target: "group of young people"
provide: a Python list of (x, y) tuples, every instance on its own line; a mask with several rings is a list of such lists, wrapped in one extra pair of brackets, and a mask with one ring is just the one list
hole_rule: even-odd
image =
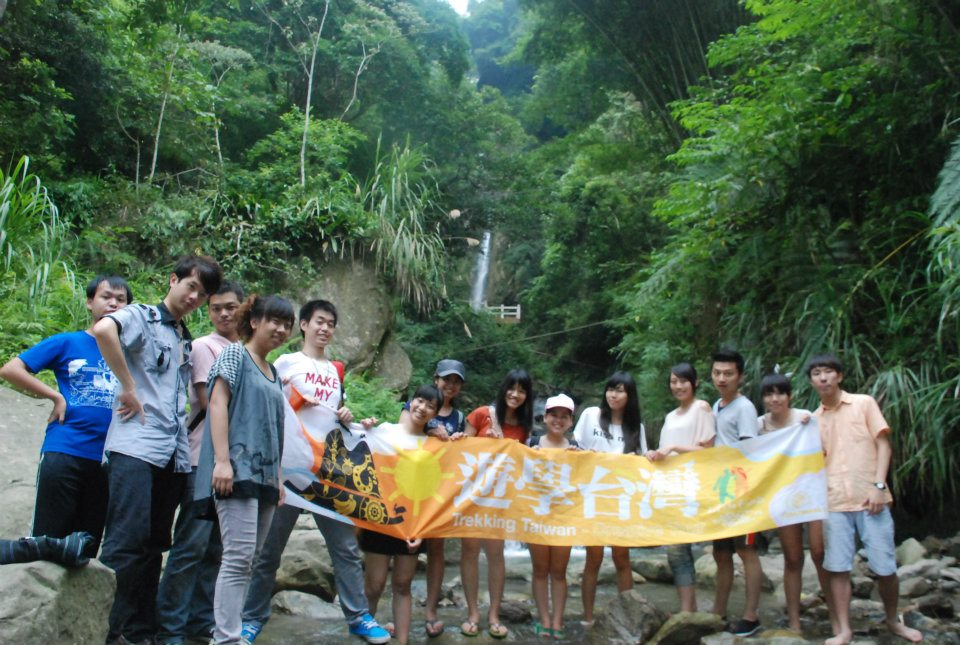
[[(206, 256), (187, 256), (176, 262), (162, 303), (134, 305), (130, 286), (119, 276), (97, 276), (86, 289), (91, 327), (50, 337), (0, 367), (0, 378), (53, 402), (39, 466), (32, 538), (0, 544), (3, 563), (47, 557), (78, 566), (96, 555), (116, 573), (117, 588), (109, 617), (108, 643), (183, 643), (188, 637), (212, 637), (215, 643), (253, 643), (270, 616), (270, 601), (281, 556), (301, 511), (284, 503), (282, 466), (285, 400), (295, 389), (310, 406), (324, 406), (344, 425), (354, 421), (344, 399), (343, 366), (325, 355), (338, 323), (337, 307), (325, 300), (309, 300), (296, 318), (292, 304), (280, 296), (246, 296), (240, 284), (224, 280), (218, 263)], [(635, 381), (628, 372), (615, 372), (606, 383), (600, 405), (583, 410), (574, 428), (575, 403), (564, 393), (546, 399), (543, 435), (533, 438), (534, 381), (525, 370), (510, 370), (502, 381), (493, 404), (465, 414), (455, 406), (467, 375), (463, 363), (449, 358), (438, 362), (433, 383), (419, 387), (392, 424), (363, 419), (365, 431), (453, 439), (472, 436), (524, 442), (539, 450), (590, 450), (641, 455), (652, 461), (739, 441), (817, 418), (827, 461), (829, 520), (807, 524), (811, 552), (829, 605), (834, 645), (850, 642), (850, 573), (857, 534), (865, 544), (892, 632), (914, 642), (922, 635), (898, 622), (896, 566), (886, 478), (891, 454), (888, 426), (873, 398), (842, 391), (843, 367), (834, 356), (815, 357), (806, 372), (822, 403), (814, 413), (790, 408), (790, 380), (774, 374), (760, 384), (767, 413), (761, 416), (740, 391), (744, 358), (727, 349), (714, 355), (710, 376), (721, 397), (712, 407), (696, 397), (699, 381), (691, 363), (680, 363), (670, 370), (669, 387), (679, 406), (666, 416), (657, 449), (648, 448)], [(410, 639), (411, 589), (419, 552), (427, 553), (426, 633), (433, 638), (445, 632), (437, 614), (444, 573), (443, 539), (401, 540), (365, 531), (358, 536), (351, 525), (314, 513), (331, 556), (337, 593), (350, 633), (372, 643)], [(499, 616), (506, 574), (502, 540), (463, 538), (460, 565), (467, 615), (459, 631), (471, 637), (480, 633), (479, 554), (486, 555), (489, 596), (486, 631), (497, 639), (509, 635)], [(563, 640), (569, 547), (530, 545), (538, 635)], [(745, 612), (730, 630), (745, 636), (760, 630), (757, 608), (762, 577), (754, 534), (713, 543), (718, 569), (714, 611), (724, 617), (733, 579), (733, 553), (743, 560), (747, 595)], [(803, 526), (780, 529), (785, 561), (785, 588), (790, 628), (799, 630)], [(692, 545), (670, 545), (667, 552), (683, 612), (696, 610)], [(603, 545), (589, 545), (581, 584), (584, 626), (592, 626)], [(215, 332), (194, 340), (182, 320), (206, 302)], [(628, 547), (611, 548), (619, 591), (633, 587)], [(373, 616), (392, 570), (393, 620), (382, 627)], [(303, 338), (302, 349), (269, 363), (266, 356), (286, 342), (297, 324)], [(46, 368), (54, 372), (59, 388), (50, 388), (35, 375)], [(162, 553), (171, 550), (163, 569)]]
[[(784, 557), (784, 587), (788, 628), (799, 633), (805, 530), (834, 633), (827, 645), (841, 645), (854, 639), (849, 616), (851, 593), (850, 578), (858, 536), (866, 548), (868, 565), (876, 576), (888, 630), (910, 642), (922, 641), (922, 633), (899, 622), (893, 523), (889, 507), (892, 501), (886, 482), (891, 458), (890, 429), (873, 397), (843, 391), (843, 365), (833, 354), (812, 357), (805, 372), (821, 403), (814, 412), (791, 407), (791, 379), (778, 373), (764, 377), (760, 385), (765, 412), (761, 416), (741, 390), (745, 360), (737, 351), (723, 349), (713, 355), (710, 375), (719, 397), (712, 406), (696, 396), (699, 385), (697, 371), (689, 361), (674, 365), (669, 374), (669, 389), (679, 405), (665, 417), (657, 448), (648, 448), (635, 381), (628, 372), (616, 372), (607, 380), (599, 406), (583, 409), (574, 429), (575, 403), (566, 393), (547, 398), (543, 418), (546, 433), (533, 437), (533, 388), (531, 376), (523, 370), (510, 370), (502, 382), (493, 405), (480, 407), (465, 416), (454, 406), (465, 380), (465, 368), (460, 362), (446, 358), (438, 363), (434, 381), (441, 399), (426, 412), (435, 416), (415, 431), (449, 441), (470, 436), (519, 441), (540, 450), (587, 450), (640, 455), (653, 462), (719, 445), (729, 445), (799, 424), (817, 422), (825, 455), (829, 519), (782, 527), (777, 531)], [(743, 616), (728, 623), (729, 632), (749, 637), (762, 629), (757, 612), (763, 576), (758, 551), (758, 533), (713, 541), (712, 552), (718, 569), (712, 611), (725, 619), (734, 577), (734, 553), (743, 563), (746, 599)], [(506, 574), (501, 540), (463, 538), (460, 567), (468, 614), (459, 631), (468, 637), (480, 633), (478, 561), (480, 551), (486, 554), (490, 600), (487, 613), (488, 633), (498, 639), (509, 634), (499, 618)], [(540, 637), (565, 639), (564, 614), (571, 547), (529, 544), (533, 568), (532, 588), (538, 619), (533, 630)], [(416, 568), (416, 556), (425, 549), (428, 554), (426, 624), (428, 636), (440, 635), (444, 627), (436, 613), (443, 573), (443, 539), (397, 545), (394, 575), (394, 618), (399, 642), (407, 642), (410, 619), (409, 585)], [(668, 545), (667, 558), (673, 574), (681, 611), (697, 611), (693, 544)], [(604, 555), (604, 546), (588, 545), (581, 586), (584, 627), (593, 625), (598, 575)], [(633, 579), (628, 548), (614, 546), (611, 550), (619, 592), (632, 588)], [(368, 594), (378, 599), (386, 577), (387, 561), (368, 557)]]

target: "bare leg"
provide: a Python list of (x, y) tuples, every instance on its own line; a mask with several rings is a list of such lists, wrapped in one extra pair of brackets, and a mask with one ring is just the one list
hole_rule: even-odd
[(499, 612), (504, 592), (505, 580), (504, 542), (500, 540), (485, 540), (483, 545), (487, 560), (488, 572), (488, 585), (490, 597), (490, 603), (488, 615), (488, 619), (491, 624), (500, 623)]
[(733, 558), (732, 552), (714, 547), (713, 556), (717, 566), (715, 595), (713, 613), (723, 617), (727, 616), (727, 605), (732, 587), (734, 575)]
[(801, 628), (800, 621), (800, 605), (802, 585), (802, 571), (804, 563), (803, 538), (802, 524), (795, 524), (779, 528), (778, 532), (783, 552), (784, 562), (784, 574), (783, 581), (786, 606), (790, 629), (799, 632)]
[(852, 641), (853, 635), (849, 620), (849, 610), (852, 593), (849, 572), (829, 572), (831, 596), (837, 621), (837, 628), (834, 632), (834, 637), (825, 641), (825, 645), (845, 645)]
[(900, 622), (898, 614), (899, 580), (895, 573), (890, 575), (877, 578), (879, 594), (883, 603), (886, 616), (886, 623), (890, 632), (911, 642), (919, 642), (923, 640), (923, 636), (918, 630), (908, 627)]
[(683, 612), (697, 612), (697, 604), (695, 592), (695, 587), (692, 585), (685, 585), (676, 587), (680, 603), (680, 610)]
[(479, 623), (478, 595), (479, 589), (479, 556), (482, 540), (473, 538), (462, 538), (461, 561), (460, 565), (462, 586), (468, 610), (468, 622)]
[(550, 546), (530, 544), (529, 548), (533, 565), (532, 580), (532, 590), (537, 609), (540, 625), (544, 628), (550, 628), (551, 624), (550, 609), (548, 591), (548, 580), (550, 573)]
[(564, 631), (564, 614), (567, 595), (567, 586), (566, 573), (571, 551), (571, 547), (548, 547), (550, 558), (549, 566), (550, 572), (550, 592), (552, 603), (552, 628), (556, 633)]
[(395, 557), (391, 585), (393, 596), (392, 603), (395, 628), (395, 639), (402, 645), (406, 645), (409, 638), (412, 606), (411, 583), (417, 568), (417, 557), (413, 555), (401, 555)]
[(584, 616), (583, 620), (588, 623), (594, 621), (594, 608), (599, 571), (603, 558), (603, 547), (587, 547), (585, 563), (581, 584), (582, 604), (583, 604)]
[(372, 553), (366, 553), (364, 561), (364, 588), (369, 608), (370, 613), (375, 616), (380, 598), (384, 589), (389, 570), (389, 564), (390, 556)]
[(626, 547), (619, 547), (615, 546), (611, 548), (613, 562), (616, 569), (618, 588), (619, 593), (633, 588), (633, 575), (630, 563), (630, 550)]
[(822, 521), (813, 521), (807, 524), (811, 559), (815, 566), (822, 592), (826, 601), (833, 633), (839, 633), (839, 626), (832, 597), (830, 575), (823, 567), (825, 552), (825, 546)]
[(427, 561), (426, 574), (427, 595), (426, 600), (425, 618), (429, 623), (437, 620), (437, 609), (441, 596), (445, 564), (444, 547), (444, 539), (440, 538), (426, 540)]
[(737, 549), (737, 553), (743, 563), (746, 592), (746, 601), (743, 618), (752, 621), (758, 620), (757, 612), (762, 584), (762, 578), (763, 574), (759, 557), (755, 548), (750, 545)]

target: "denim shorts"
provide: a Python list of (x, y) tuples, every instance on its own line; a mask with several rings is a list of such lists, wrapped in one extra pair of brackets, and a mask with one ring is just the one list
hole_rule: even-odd
[(678, 587), (691, 586), (695, 584), (695, 568), (691, 544), (675, 544), (667, 546), (667, 559), (674, 577), (674, 585)]
[(879, 513), (871, 516), (867, 511), (837, 512), (830, 512), (824, 523), (825, 555), (823, 566), (828, 571), (839, 573), (851, 571), (856, 550), (856, 538), (858, 534), (866, 551), (869, 569), (878, 576), (893, 575), (897, 571), (894, 538), (894, 524), (889, 508), (885, 508)]

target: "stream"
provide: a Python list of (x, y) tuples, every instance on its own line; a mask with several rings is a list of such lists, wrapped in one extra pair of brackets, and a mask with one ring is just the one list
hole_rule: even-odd
[[(257, 645), (273, 645), (299, 643), (342, 643), (346, 639), (359, 643), (350, 637), (344, 620), (320, 620), (319, 619), (275, 613), (257, 640)], [(459, 630), (459, 625), (467, 617), (459, 582), (459, 570), (456, 564), (447, 564), (444, 582), (444, 598), (456, 598), (457, 606), (442, 600), (438, 615), (445, 624), (445, 633), (440, 637), (429, 641), (437, 643), (490, 643), (498, 642), (486, 633), (486, 608), (488, 597), (485, 587), (486, 576), (484, 559), (481, 555), (481, 584), (480, 595), (481, 631), (478, 637), (464, 637)], [(503, 619), (512, 634), (505, 640), (515, 643), (542, 643), (550, 641), (535, 636), (533, 631), (536, 611), (530, 588), (531, 563), (525, 548), (508, 548), (505, 601), (525, 606), (534, 617), (520, 624)], [(583, 549), (574, 548), (568, 569), (569, 592), (566, 609), (566, 643), (584, 643), (586, 633), (580, 623), (582, 612), (579, 583), (585, 556)], [(635, 586), (643, 595), (666, 612), (671, 613), (680, 610), (674, 586), (668, 583), (646, 582)], [(428, 640), (424, 625), (425, 576), (421, 570), (413, 582), (414, 605), (410, 642), (422, 643)], [(596, 604), (598, 613), (616, 596), (614, 568), (608, 553), (602, 566)], [(761, 596), (761, 617), (765, 627), (774, 628), (783, 615), (782, 602), (772, 593), (766, 591)], [(737, 615), (742, 611), (744, 598), (742, 580), (738, 575), (729, 603), (730, 615)], [(377, 619), (383, 624), (391, 619), (389, 581), (378, 611)], [(713, 601), (713, 589), (697, 588), (698, 608), (708, 611)], [(634, 557), (661, 555), (666, 551), (662, 548), (633, 549)], [(806, 588), (817, 585), (813, 567), (808, 560), (804, 575)], [(807, 638), (828, 636), (827, 632), (812, 623), (804, 629)], [(781, 559), (779, 554), (764, 557), (765, 565)], [(452, 594), (447, 591), (452, 584)], [(828, 623), (822, 628), (828, 631)]]

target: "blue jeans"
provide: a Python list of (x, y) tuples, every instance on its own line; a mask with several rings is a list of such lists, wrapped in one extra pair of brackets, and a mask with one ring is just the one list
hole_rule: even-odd
[(208, 635), (214, 625), (213, 608), (214, 591), (221, 558), (222, 548), (216, 522), (197, 517), (193, 503), (196, 468), (187, 477), (174, 532), (174, 540), (160, 581), (157, 603), (158, 625), (158, 640), (162, 643), (182, 643), (189, 635)]
[(667, 557), (668, 563), (674, 576), (674, 583), (676, 587), (687, 586), (692, 586), (695, 582), (695, 566), (693, 557), (691, 544), (675, 544), (667, 546)]
[[(325, 540), (333, 565), (336, 588), (343, 613), (349, 624), (355, 624), (369, 611), (364, 589), (362, 561), (353, 526), (314, 513), (314, 519)], [(270, 603), (282, 554), (301, 511), (295, 507), (285, 505), (277, 508), (267, 537), (255, 565), (243, 612), (243, 622), (261, 626), (268, 621), (271, 613)]]
[(163, 552), (170, 547), (174, 515), (185, 484), (186, 474), (174, 472), (174, 456), (163, 469), (133, 457), (114, 452), (109, 455), (108, 469), (109, 497), (106, 521), (106, 533), (100, 560), (115, 571), (116, 591), (109, 617), (108, 641), (123, 637), (132, 643), (154, 637), (156, 630), (156, 602)]

